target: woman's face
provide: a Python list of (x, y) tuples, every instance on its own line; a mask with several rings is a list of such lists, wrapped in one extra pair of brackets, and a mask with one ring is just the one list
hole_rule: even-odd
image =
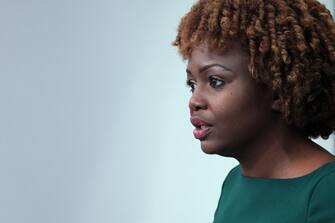
[(194, 134), (201, 142), (201, 147), (204, 152), (210, 154), (217, 154), (234, 157), (253, 144), (257, 144), (263, 138), (264, 134), (273, 124), (273, 112), (271, 108), (272, 100), (272, 95), (265, 85), (258, 84), (252, 79), (248, 70), (249, 56), (239, 45), (235, 43), (233, 48), (224, 53), (211, 50), (205, 45), (201, 45), (193, 49), (191, 56), (188, 61), (187, 72), (187, 79), (193, 93), (189, 101), (189, 106), (192, 124), (196, 126), (205, 125), (195, 129)]

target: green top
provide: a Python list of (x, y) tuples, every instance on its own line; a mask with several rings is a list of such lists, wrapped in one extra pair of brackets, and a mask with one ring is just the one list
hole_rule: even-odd
[(323, 165), (317, 169), (306, 175), (300, 177), (288, 179), (275, 179), (255, 178), (243, 176), (240, 165), (237, 166), (230, 171), (223, 184), (220, 197), (217, 208), (214, 215), (214, 223), (335, 223), (335, 160)]

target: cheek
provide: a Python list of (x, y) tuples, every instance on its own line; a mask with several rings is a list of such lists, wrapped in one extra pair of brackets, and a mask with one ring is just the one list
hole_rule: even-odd
[(235, 118), (239, 116), (245, 109), (249, 109), (253, 103), (249, 103), (247, 97), (246, 99), (247, 96), (242, 93), (230, 91), (226, 92), (228, 93), (223, 94), (216, 98), (215, 103), (213, 103), (213, 111), (215, 115), (216, 120), (226, 122), (232, 118), (235, 117)]
[(229, 93), (225, 95), (218, 99), (215, 105), (215, 118), (217, 122), (221, 128), (225, 129), (226, 133), (238, 131), (243, 131), (248, 130), (254, 131), (254, 129), (263, 126), (268, 120), (269, 110), (267, 105), (262, 98), (254, 94), (246, 94), (243, 92), (234, 92), (230, 91)]
[(230, 92), (229, 93), (216, 98), (215, 103), (212, 108), (212, 114), (214, 115), (215, 127), (210, 139), (201, 143), (202, 150), (206, 153), (211, 154), (220, 154), (224, 156), (233, 156), (238, 153), (239, 149), (244, 147), (244, 145), (248, 144), (260, 134), (266, 127), (268, 120), (266, 117), (266, 112), (263, 106), (256, 100), (252, 100), (247, 94)]

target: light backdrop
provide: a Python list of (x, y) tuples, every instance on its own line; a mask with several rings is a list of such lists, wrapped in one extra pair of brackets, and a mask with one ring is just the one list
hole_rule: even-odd
[[(13, 0), (2, 0), (0, 4), (0, 151), (0, 222), (9, 223), (180, 223), (188, 222), (197, 223), (211, 222), (216, 207), (222, 182), (227, 173), (237, 162), (232, 159), (206, 155), (201, 151), (199, 142), (193, 139), (187, 104), (190, 94), (185, 85), (185, 64), (177, 54), (177, 50), (170, 45), (176, 34), (176, 29), (181, 16), (191, 7), (193, 1), (126, 0), (122, 1), (92, 0), (31, 0), (27, 1)], [(333, 142), (328, 140), (325, 145), (330, 151)], [(328, 6), (334, 8), (333, 2), (328, 0)]]

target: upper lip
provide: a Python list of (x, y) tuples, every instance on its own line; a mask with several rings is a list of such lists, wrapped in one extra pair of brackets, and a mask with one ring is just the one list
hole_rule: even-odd
[(192, 116), (190, 120), (194, 127), (209, 126), (211, 125), (209, 124), (201, 119), (201, 118), (194, 116)]

